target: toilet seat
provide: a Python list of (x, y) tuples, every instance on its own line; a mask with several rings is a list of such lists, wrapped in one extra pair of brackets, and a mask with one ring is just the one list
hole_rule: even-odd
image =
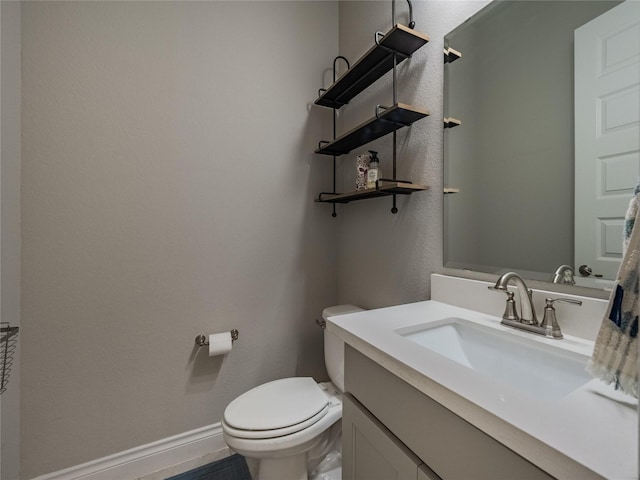
[(280, 437), (301, 431), (316, 423), (327, 414), (329, 407), (327, 404), (324, 409), (305, 421), (286, 427), (278, 429), (266, 430), (242, 430), (231, 427), (225, 423), (224, 425), (228, 434), (232, 435), (238, 438), (253, 439), (264, 439)]
[(293, 377), (273, 381), (259, 386), (243, 394), (230, 403), (224, 412), (223, 423), (228, 433), (238, 438), (255, 439), (274, 438), (298, 432), (314, 424), (326, 415), (329, 409), (329, 398), (313, 379), (309, 377)]

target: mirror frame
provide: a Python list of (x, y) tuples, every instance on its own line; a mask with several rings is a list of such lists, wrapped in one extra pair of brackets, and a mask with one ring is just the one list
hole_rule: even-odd
[[(610, 294), (610, 290), (604, 288), (557, 284), (550, 282), (553, 272), (549, 272), (549, 281), (541, 280), (542, 273), (537, 279), (532, 279), (524, 275), (529, 286), (539, 289), (572, 295), (579, 295), (607, 299)], [(479, 271), (448, 267), (444, 265), (448, 248), (447, 239), (447, 207), (446, 200), (443, 200), (443, 262), (442, 273), (453, 276), (488, 281), (495, 281), (498, 273), (486, 273)], [(488, 4), (444, 36), (444, 49), (448, 47), (448, 37), (458, 29), (474, 19), (484, 16), (502, 2), (495, 1)], [(457, 185), (446, 185), (447, 178), (446, 149), (447, 140), (443, 139), (443, 187), (451, 187)], [(449, 111), (447, 107), (448, 96), (446, 91), (447, 83), (443, 79), (443, 94), (444, 114), (455, 116), (455, 112)], [(620, 2), (611, 1), (612, 7)], [(445, 135), (447, 130), (443, 129), (443, 138)], [(569, 263), (574, 264), (573, 257)], [(510, 268), (505, 266), (505, 272)], [(455, 49), (455, 45), (450, 45)], [(517, 268), (512, 269), (517, 272)], [(444, 68), (446, 73), (446, 65)]]

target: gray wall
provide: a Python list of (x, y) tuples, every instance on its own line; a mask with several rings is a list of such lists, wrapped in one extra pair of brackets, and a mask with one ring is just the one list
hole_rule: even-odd
[[(0, 5), (1, 31), (0, 103), (1, 107), (0, 201), (1, 205), (0, 246), (1, 283), (0, 296), (1, 314), (2, 322), (8, 322), (13, 326), (20, 326), (20, 293), (19, 289), (20, 235), (20, 116), (20, 87), (21, 79), (20, 56), (20, 3), (3, 1)], [(20, 343), (18, 341), (7, 389), (1, 398), (1, 442), (0, 463), (2, 467), (1, 478), (18, 479), (19, 465), (20, 420), (19, 400), (20, 384)]]
[[(430, 185), (430, 190), (397, 199), (399, 211), (396, 215), (390, 214), (391, 200), (386, 198), (358, 202), (339, 208), (339, 300), (353, 302), (369, 308), (429, 299), (431, 273), (442, 269), (442, 189), (443, 109), (442, 102), (443, 62), (443, 36), (485, 5), (486, 1), (413, 1), (416, 29), (430, 36), (430, 42), (399, 67), (398, 101), (427, 108), (431, 115), (398, 133), (398, 178)], [(340, 53), (354, 60), (370, 47), (376, 30), (387, 32), (391, 25), (391, 2), (363, 1), (340, 2)], [(372, 116), (375, 104), (391, 104), (391, 79), (388, 75), (341, 110), (341, 127), (343, 131)], [(384, 175), (391, 174), (392, 141), (389, 135), (340, 160), (348, 188), (352, 183), (353, 159), (358, 153), (371, 149), (379, 151)], [(397, 2), (397, 22), (407, 24), (408, 10), (405, 2)]]
[[(338, 48), (338, 3), (324, 2), (22, 2), (22, 346), (22, 476), (27, 479), (220, 421), (224, 406), (243, 391), (263, 382), (293, 374), (325, 378), (321, 331), (314, 324), (324, 306), (336, 303), (336, 223), (312, 197), (330, 181), (330, 166), (312, 155), (318, 139), (329, 135), (331, 112), (309, 107)], [(193, 348), (196, 334), (227, 331), (237, 327), (241, 337), (227, 357), (210, 358)]]

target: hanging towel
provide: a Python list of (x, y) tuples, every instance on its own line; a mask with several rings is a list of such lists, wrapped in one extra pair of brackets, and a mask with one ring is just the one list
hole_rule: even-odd
[(636, 188), (625, 217), (623, 247), (623, 258), (609, 302), (608, 308), (596, 339), (593, 353), (587, 368), (594, 376), (609, 384), (614, 383), (617, 388), (638, 399), (638, 316), (640, 309), (640, 223), (640, 183)]

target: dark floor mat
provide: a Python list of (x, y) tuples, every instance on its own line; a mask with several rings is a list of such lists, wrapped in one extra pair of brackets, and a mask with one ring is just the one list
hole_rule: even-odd
[(167, 480), (252, 480), (244, 457), (237, 455), (233, 455), (223, 459), (166, 479)]

